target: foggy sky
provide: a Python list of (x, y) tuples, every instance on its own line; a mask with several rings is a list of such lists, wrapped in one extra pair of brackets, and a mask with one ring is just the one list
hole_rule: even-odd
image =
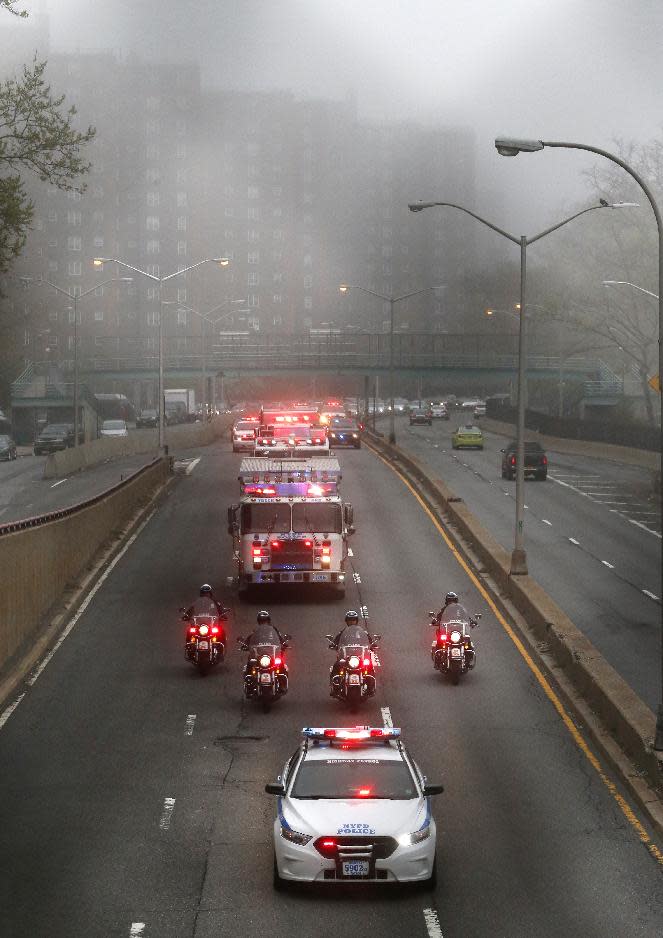
[[(355, 94), (361, 119), (413, 119), (424, 123), (466, 125), (474, 130), (477, 142), (477, 210), (488, 205), (499, 212), (498, 222), (531, 235), (533, 227), (585, 197), (580, 171), (596, 161), (588, 155), (555, 150), (510, 160), (496, 156), (492, 139), (500, 134), (582, 142), (610, 149), (616, 136), (643, 142), (663, 133), (663, 4), (656, 0), (358, 0), (102, 0), (24, 0), (27, 10), (47, 9), (54, 51), (110, 49), (135, 53), (155, 60), (199, 62), (205, 86), (240, 89), (287, 89), (302, 97), (343, 97)], [(438, 192), (412, 192), (412, 199), (449, 198), (442, 181)]]

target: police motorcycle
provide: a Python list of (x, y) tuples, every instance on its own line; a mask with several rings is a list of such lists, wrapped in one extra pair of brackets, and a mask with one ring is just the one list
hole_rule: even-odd
[(221, 612), (210, 603), (209, 612), (205, 613), (198, 612), (195, 606), (188, 610), (181, 606), (182, 619), (187, 625), (185, 643), (185, 656), (198, 670), (201, 675), (205, 675), (214, 666), (225, 659), (226, 633), (223, 623), (228, 620), (228, 610), (221, 606)]
[(458, 684), (461, 676), (475, 667), (476, 655), (470, 635), (470, 630), (478, 625), (481, 614), (471, 616), (462, 604), (454, 602), (443, 609), (439, 615), (429, 611), (430, 623), (436, 630), (436, 635), (431, 648), (431, 656), (434, 668), (442, 673), (450, 675), (454, 685)]
[(275, 700), (287, 693), (289, 684), (287, 667), (284, 652), (289, 646), (291, 636), (286, 633), (282, 635), (273, 627), (268, 613), (264, 611), (259, 613), (256, 627), (247, 638), (238, 638), (237, 642), (242, 650), (248, 652), (247, 662), (244, 669), (244, 693), (246, 698), (260, 700), (264, 712), (268, 712)]
[(351, 610), (345, 616), (346, 627), (336, 636), (326, 635), (330, 648), (337, 651), (336, 661), (330, 669), (330, 696), (347, 702), (353, 711), (367, 698), (376, 695), (376, 680), (375, 671), (380, 662), (374, 652), (378, 649), (381, 635), (371, 635), (363, 625), (359, 625), (359, 618), (357, 613)]

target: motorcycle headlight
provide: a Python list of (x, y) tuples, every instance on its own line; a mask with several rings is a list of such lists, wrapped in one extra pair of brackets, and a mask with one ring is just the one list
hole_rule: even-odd
[(360, 660), (358, 656), (352, 654), (348, 660), (348, 666), (354, 669), (358, 668), (360, 664)]
[(451, 641), (455, 643), (459, 642), (461, 638), (461, 634), (459, 630), (455, 630), (451, 632), (450, 637)]
[(199, 629), (200, 636), (201, 635), (207, 635), (209, 630), (208, 626), (206, 625), (201, 625)]
[(259, 660), (259, 664), (263, 667), (267, 667), (271, 664), (271, 659), (269, 655), (262, 655)]
[(281, 829), (281, 836), (285, 839), (300, 846), (306, 846), (311, 840), (313, 836), (284, 827), (282, 824)]

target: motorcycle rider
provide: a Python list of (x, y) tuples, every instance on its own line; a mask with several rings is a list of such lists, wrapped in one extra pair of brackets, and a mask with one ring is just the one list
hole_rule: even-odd
[[(257, 613), (256, 626), (243, 642), (250, 648), (261, 645), (270, 645), (279, 646), (282, 662), (280, 668), (281, 672), (279, 676), (280, 680), (281, 692), (286, 694), (288, 687), (288, 667), (283, 654), (284, 644), (289, 636), (282, 635), (276, 626), (271, 623), (271, 615), (266, 609)], [(249, 660), (244, 667), (243, 675), (246, 681), (249, 670)]]
[[(204, 583), (199, 590), (199, 597), (188, 608), (183, 611), (182, 620), (189, 621), (195, 616), (208, 616), (216, 620), (219, 628), (219, 639), (225, 646), (227, 637), (223, 622), (229, 611), (215, 597), (211, 585)], [(190, 634), (187, 629), (185, 644), (188, 653), (190, 642)]]
[[(365, 644), (369, 645), (376, 639), (364, 627), (359, 625), (359, 614), (354, 610), (347, 610), (345, 617), (345, 625), (336, 635), (331, 643), (338, 652), (341, 646), (348, 645)], [(337, 687), (340, 683), (340, 672), (342, 660), (339, 654), (330, 670), (330, 696), (335, 696)], [(368, 696), (373, 696), (375, 692), (374, 685)], [(365, 633), (363, 635), (357, 634), (361, 632)]]
[[(460, 604), (458, 594), (453, 591), (449, 591), (446, 595), (442, 607), (438, 613), (436, 619), (439, 627), (441, 624), (443, 614), (447, 622), (456, 618), (460, 621), (468, 621), (470, 626), (476, 625), (476, 621), (472, 617), (468, 615), (464, 607)], [(476, 653), (474, 645), (468, 631), (468, 634), (464, 636), (465, 654), (465, 662), (468, 670), (474, 668), (476, 661)], [(438, 635), (438, 647), (439, 645), (439, 633)], [(457, 611), (453, 608), (457, 606)], [(457, 613), (456, 617), (453, 613)]]

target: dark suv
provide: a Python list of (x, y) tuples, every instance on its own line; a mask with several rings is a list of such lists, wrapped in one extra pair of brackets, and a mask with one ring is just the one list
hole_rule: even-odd
[(425, 425), (432, 426), (432, 416), (431, 412), (423, 409), (415, 409), (410, 411), (409, 420), (410, 425)]
[(331, 417), (327, 432), (330, 446), (352, 446), (355, 448), (361, 448), (361, 432), (364, 427), (351, 417)]
[(49, 424), (39, 433), (34, 442), (34, 455), (47, 454), (74, 446), (74, 429), (73, 424)]
[(156, 409), (142, 409), (136, 421), (136, 428), (153, 428), (158, 426), (158, 413)]
[[(525, 476), (532, 475), (537, 479), (546, 480), (548, 464), (547, 457), (539, 443), (525, 441), (524, 446), (524, 468)], [(516, 473), (516, 461), (517, 445), (513, 440), (502, 451), (502, 479), (515, 479)]]

